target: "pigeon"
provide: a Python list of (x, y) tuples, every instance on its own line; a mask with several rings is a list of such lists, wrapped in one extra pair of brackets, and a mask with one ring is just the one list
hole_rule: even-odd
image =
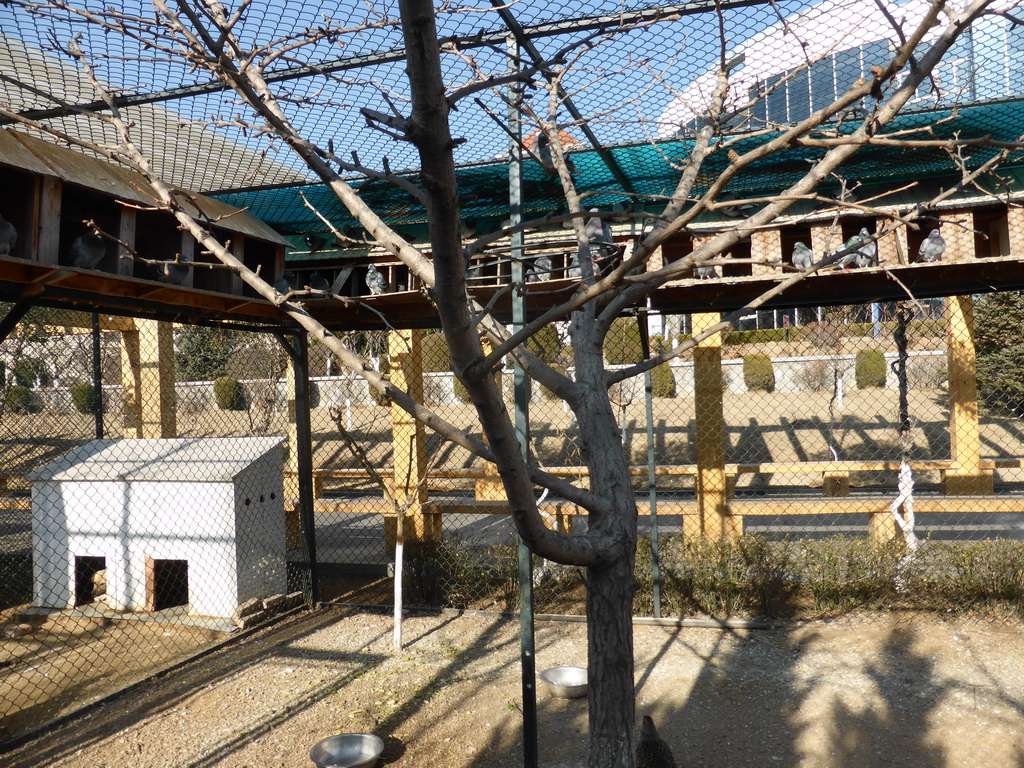
[(798, 241), (794, 246), (792, 256), (792, 264), (797, 269), (803, 271), (811, 267), (814, 262), (814, 255), (812, 250), (802, 241)]
[(0, 255), (9, 255), (13, 254), (17, 239), (17, 231), (13, 224), (5, 220), (0, 215)]
[(286, 270), (274, 283), (273, 287), (280, 295), (285, 295), (296, 289), (296, 275), (291, 271)]
[(477, 223), (475, 219), (466, 219), (460, 218), (459, 225), (461, 239), (469, 239), (473, 237), (477, 230)]
[(694, 277), (701, 280), (708, 279), (715, 279), (719, 277), (717, 268), (713, 266), (702, 265), (694, 267)]
[(651, 717), (646, 714), (642, 719), (636, 751), (635, 768), (676, 768), (676, 763), (671, 749), (667, 743), (660, 737)]
[[(542, 166), (550, 173), (555, 173), (555, 168), (549, 140), (547, 134), (541, 131), (538, 136), (535, 146)], [(577, 170), (571, 158), (563, 152), (563, 158), (570, 174), (576, 174)]]
[(552, 265), (550, 258), (546, 255), (542, 254), (534, 259), (528, 268), (526, 274), (526, 282), (539, 282), (551, 279)]
[[(933, 229), (927, 237), (921, 243), (918, 254), (918, 262), (925, 263), (932, 263), (940, 261), (945, 250), (946, 244), (940, 233), (939, 229)], [(0, 242), (0, 249), (2, 249), (2, 242)]]
[(877, 244), (869, 232), (866, 228), (862, 228), (858, 234), (861, 244), (856, 253), (855, 258), (855, 265), (859, 268), (865, 268), (878, 265), (877, 252)]
[(371, 295), (379, 295), (387, 293), (388, 285), (384, 275), (379, 272), (374, 264), (370, 264), (367, 269), (366, 284), (370, 291)]
[(314, 253), (320, 250), (326, 246), (328, 241), (324, 238), (314, 234), (305, 236), (304, 240), (311, 253)]
[(184, 259), (180, 259), (172, 262), (165, 262), (158, 267), (157, 279), (162, 282), (175, 285), (183, 285), (189, 273), (190, 267), (188, 261)]
[(312, 272), (309, 277), (307, 286), (309, 290), (320, 292), (329, 292), (331, 288), (331, 283), (318, 272)]
[(70, 253), (72, 257), (72, 265), (77, 268), (94, 269), (100, 264), (106, 254), (105, 240), (102, 236), (93, 232), (89, 232), (78, 236), (73, 242), (70, 249)]
[[(613, 240), (612, 231), (607, 221), (597, 216), (593, 216), (585, 222), (585, 231), (590, 247), (590, 254), (595, 266), (595, 272), (604, 277), (612, 271), (617, 264), (619, 251)], [(598, 209), (594, 208), (589, 211), (594, 214), (600, 213)]]

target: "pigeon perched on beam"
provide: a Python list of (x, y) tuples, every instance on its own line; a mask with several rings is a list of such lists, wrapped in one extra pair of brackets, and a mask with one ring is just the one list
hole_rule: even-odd
[(719, 275), (716, 267), (707, 265), (699, 265), (694, 267), (693, 273), (695, 278), (700, 280), (709, 279), (715, 279), (719, 277)]
[(13, 224), (7, 221), (0, 215), (0, 255), (9, 255), (13, 254), (17, 239), (17, 231)]
[[(607, 221), (599, 216), (593, 216), (585, 222), (584, 230), (589, 243), (591, 259), (595, 266), (595, 272), (601, 276), (605, 276), (615, 268), (619, 251), (613, 240), (612, 231)], [(601, 213), (597, 208), (593, 208), (589, 211), (593, 214)]]
[(297, 279), (294, 272), (286, 270), (282, 274), (273, 284), (274, 289), (281, 295), (286, 295), (290, 292), (295, 290), (297, 283)]
[(529, 266), (526, 272), (526, 282), (539, 282), (551, 279), (552, 267), (552, 263), (549, 257), (545, 254), (541, 254), (535, 258)]
[(635, 764), (636, 768), (677, 768), (673, 753), (666, 741), (661, 738), (650, 716), (646, 715), (642, 719), (636, 751), (636, 757)]
[(367, 269), (366, 284), (372, 296), (385, 294), (388, 290), (388, 284), (383, 274), (381, 274), (374, 264), (370, 264)]
[[(542, 166), (550, 173), (555, 173), (555, 169), (554, 160), (547, 134), (541, 130), (538, 136), (536, 143), (537, 154)], [(575, 175), (577, 170), (571, 158), (563, 152), (562, 156), (564, 160), (566, 167), (570, 174)]]
[(106, 254), (106, 246), (104, 238), (95, 232), (87, 232), (76, 237), (71, 246), (70, 251), (73, 266), (77, 268), (94, 269), (100, 264)]
[(792, 263), (795, 268), (801, 271), (805, 271), (813, 265), (814, 261), (814, 254), (810, 247), (801, 241), (798, 241), (794, 246), (792, 254)]
[(323, 276), (318, 272), (313, 272), (309, 277), (307, 286), (309, 290), (324, 293), (329, 292), (332, 284)]
[(314, 234), (312, 234), (305, 236), (304, 241), (309, 249), (310, 253), (314, 253), (322, 249), (329, 243), (324, 237)]
[(855, 258), (855, 265), (859, 268), (865, 268), (874, 266), (878, 266), (877, 249), (877, 243), (871, 236), (870, 232), (866, 228), (862, 228), (858, 234), (861, 244), (856, 253)]
[(946, 244), (940, 233), (939, 229), (933, 229), (920, 245), (918, 256), (918, 262), (925, 263), (932, 263), (940, 261), (944, 253)]

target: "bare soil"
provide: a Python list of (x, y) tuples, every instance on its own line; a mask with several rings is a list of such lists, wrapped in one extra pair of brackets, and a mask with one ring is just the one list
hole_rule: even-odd
[[(438, 768), (506, 768), (523, 764), (518, 622), (502, 615), (411, 614), (404, 620), (404, 650), (392, 650), (392, 622), (388, 613), (345, 607), (331, 607), (295, 617), (129, 692), (3, 757), (9, 768), (159, 768), (164, 767), (309, 768), (308, 750), (317, 740), (339, 732), (373, 732), (385, 739), (384, 765)], [(748, 630), (639, 626), (634, 631), (638, 714), (652, 714), (682, 766), (829, 767), (882, 766), (1020, 768), (1024, 760), (1024, 628), (1004, 618), (990, 624), (980, 620), (886, 614), (801, 623), (770, 630)], [(584, 766), (586, 758), (587, 701), (558, 699), (539, 689), (540, 764), (553, 768)], [(584, 624), (541, 621), (537, 631), (537, 667), (587, 664)]]

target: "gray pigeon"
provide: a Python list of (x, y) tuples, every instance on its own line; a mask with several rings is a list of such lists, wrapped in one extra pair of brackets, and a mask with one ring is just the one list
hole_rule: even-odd
[(330, 282), (318, 272), (312, 272), (309, 277), (307, 286), (310, 290), (320, 292), (329, 292), (331, 288)]
[(803, 271), (811, 267), (814, 262), (814, 255), (812, 250), (802, 241), (798, 241), (794, 246), (792, 254), (792, 264), (797, 269)]
[(864, 246), (869, 235), (866, 229), (862, 228), (861, 232), (847, 240), (843, 247), (847, 251), (835, 265), (843, 269), (848, 269), (859, 265), (858, 261), (864, 259), (865, 255), (860, 249)]
[(13, 224), (5, 220), (0, 215), (0, 255), (12, 255), (17, 241), (17, 231)]
[(866, 268), (878, 265), (877, 252), (877, 243), (866, 228), (862, 228), (858, 234), (861, 244), (856, 253), (855, 258), (855, 265), (859, 268)]
[(526, 282), (537, 282), (546, 281), (551, 279), (552, 265), (550, 258), (546, 255), (542, 254), (534, 259), (526, 271)]
[(93, 232), (89, 232), (78, 236), (73, 242), (70, 249), (72, 260), (72, 265), (77, 268), (94, 269), (100, 264), (106, 254), (105, 240), (102, 236)]
[(379, 272), (374, 264), (370, 264), (367, 269), (366, 284), (372, 295), (380, 295), (386, 293), (388, 289), (388, 285), (384, 276)]
[(296, 289), (296, 275), (291, 271), (286, 271), (283, 272), (281, 277), (276, 280), (273, 286), (276, 291), (281, 295), (285, 295)]
[[(940, 261), (945, 250), (946, 244), (940, 233), (939, 229), (933, 229), (920, 245), (918, 256), (918, 262), (925, 263), (932, 263)], [(2, 243), (0, 243), (0, 248), (2, 248)]]
[(651, 717), (645, 714), (642, 720), (636, 752), (635, 768), (677, 768), (673, 753), (668, 744), (660, 737)]
[(715, 266), (702, 265), (694, 267), (694, 277), (701, 280), (708, 279), (715, 279), (719, 277), (717, 269)]
[[(542, 166), (550, 173), (555, 173), (554, 161), (550, 146), (550, 142), (546, 133), (541, 131), (538, 136), (535, 146)], [(576, 174), (577, 170), (571, 158), (563, 152), (563, 157), (567, 168), (570, 174)]]
[(172, 262), (166, 262), (160, 265), (158, 269), (157, 279), (162, 282), (175, 285), (183, 285), (189, 273), (190, 267), (188, 261), (184, 259), (180, 259)]
[[(597, 216), (593, 216), (585, 222), (585, 231), (590, 247), (590, 254), (595, 267), (595, 272), (603, 277), (610, 273), (618, 264), (619, 248), (614, 244), (611, 227), (606, 220)], [(593, 208), (589, 211), (595, 214), (599, 213), (598, 208)]]

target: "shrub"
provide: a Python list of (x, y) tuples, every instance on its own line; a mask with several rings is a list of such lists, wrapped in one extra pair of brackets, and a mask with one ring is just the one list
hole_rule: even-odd
[(732, 330), (725, 334), (724, 343), (728, 345), (737, 345), (751, 343), (781, 342), (801, 339), (805, 336), (803, 330), (799, 328), (784, 328), (776, 328), (742, 331)]
[(74, 406), (79, 413), (89, 415), (95, 413), (98, 405), (95, 388), (90, 384), (78, 382), (70, 385), (69, 392)]
[(4, 399), (4, 407), (6, 411), (14, 413), (25, 414), (38, 411), (38, 404), (32, 392), (28, 387), (20, 385), (14, 385), (7, 392)]
[(557, 362), (564, 348), (562, 342), (554, 325), (548, 325), (543, 327), (534, 335), (529, 338), (526, 343), (527, 349), (545, 362), (550, 363)]
[(885, 387), (887, 368), (884, 354), (881, 350), (873, 349), (864, 349), (857, 353), (855, 363), (855, 373), (856, 385), (858, 389)]
[(52, 379), (44, 363), (36, 358), (26, 357), (17, 360), (12, 369), (16, 384), (30, 389), (35, 387), (38, 381), (40, 386), (48, 386), (52, 383)]
[(219, 409), (237, 411), (246, 409), (246, 395), (244, 387), (241, 382), (232, 377), (223, 376), (214, 380), (213, 384), (215, 400)]
[(642, 352), (638, 322), (635, 317), (620, 317), (613, 322), (605, 339), (605, 357), (609, 365), (623, 365), (639, 362), (642, 358)]
[(833, 387), (835, 380), (835, 364), (828, 360), (814, 360), (804, 363), (799, 372), (794, 377), (796, 383), (811, 391), (827, 391)]
[(651, 380), (652, 396), (662, 398), (672, 398), (676, 396), (676, 386), (674, 374), (671, 368), (668, 364), (663, 364), (651, 370)]
[(804, 579), (817, 609), (822, 611), (849, 610), (862, 606), (879, 605), (893, 594), (897, 571), (903, 552), (900, 541), (896, 540), (880, 544), (862, 538), (837, 536), (817, 542), (809, 540), (802, 543)]
[(980, 401), (991, 411), (1012, 415), (1018, 415), (1024, 411), (1024, 345), (1019, 345), (997, 353), (991, 353), (978, 357), (976, 367), (977, 382)]
[(743, 373), (745, 385), (749, 391), (755, 391), (774, 392), (776, 383), (772, 360), (769, 356), (762, 354), (750, 354), (743, 357)]

